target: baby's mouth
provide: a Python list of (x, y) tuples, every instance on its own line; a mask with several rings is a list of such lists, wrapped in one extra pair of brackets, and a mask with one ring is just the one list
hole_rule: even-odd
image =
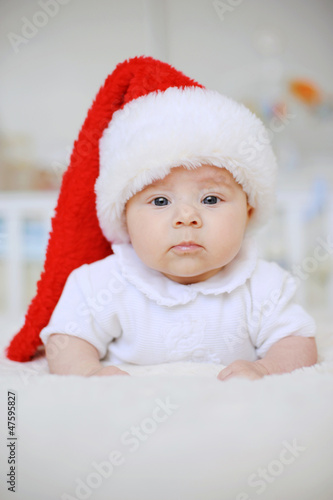
[(173, 246), (172, 249), (173, 250), (177, 253), (194, 253), (199, 251), (203, 249), (204, 248), (200, 245), (192, 241), (184, 241), (180, 243), (177, 243), (179, 244)]

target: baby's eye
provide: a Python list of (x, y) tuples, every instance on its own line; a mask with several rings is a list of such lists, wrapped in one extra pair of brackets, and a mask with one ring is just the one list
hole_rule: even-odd
[(222, 200), (216, 196), (212, 195), (209, 195), (205, 197), (202, 202), (205, 204), (211, 205), (216, 204), (220, 201)]
[(164, 197), (158, 197), (153, 200), (152, 199), (152, 204), (159, 207), (168, 205), (169, 203), (168, 199)]

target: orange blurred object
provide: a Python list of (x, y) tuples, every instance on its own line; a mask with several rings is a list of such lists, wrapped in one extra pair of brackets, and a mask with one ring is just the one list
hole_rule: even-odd
[(293, 94), (299, 99), (305, 103), (311, 105), (318, 104), (321, 100), (321, 93), (319, 89), (312, 83), (308, 81), (302, 80), (292, 80), (290, 83), (290, 89)]

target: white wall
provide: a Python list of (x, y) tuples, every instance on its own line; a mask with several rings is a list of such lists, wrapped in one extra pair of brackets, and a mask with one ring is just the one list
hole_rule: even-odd
[[(325, 91), (332, 94), (333, 1), (326, 0), (227, 0), (214, 7), (213, 0), (40, 0), (36, 1), (16, 0), (1, 0), (0, 54), (1, 66), (0, 91), (0, 135), (23, 133), (32, 140), (32, 156), (48, 165), (55, 161), (64, 161), (80, 128), (92, 99), (107, 75), (118, 62), (135, 55), (147, 54), (162, 58), (205, 85), (242, 100), (252, 99), (264, 92), (274, 92), (274, 88), (291, 75), (311, 78)], [(288, 130), (306, 156), (319, 154), (332, 155), (332, 122), (324, 127), (308, 119), (303, 127), (304, 116), (301, 111)], [(35, 33), (27, 31), (27, 22), (23, 18), (40, 25)], [(15, 34), (23, 38), (14, 40)]]

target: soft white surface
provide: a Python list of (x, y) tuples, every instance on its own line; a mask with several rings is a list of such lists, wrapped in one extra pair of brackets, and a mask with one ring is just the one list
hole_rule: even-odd
[[(265, 500), (331, 500), (333, 495), (333, 340), (331, 335), (322, 333), (318, 338), (320, 362), (317, 366), (280, 376), (267, 377), (255, 382), (239, 379), (223, 383), (215, 379), (221, 366), (181, 363), (148, 367), (126, 366), (132, 377), (89, 378), (65, 377), (48, 374), (46, 359), (42, 357), (30, 363), (20, 364), (2, 358), (0, 362), (0, 423), (0, 470), (7, 472), (6, 426), (7, 414), (6, 400), (8, 389), (17, 392), (17, 493), (8, 492), (4, 472), (0, 478), (0, 499), (35, 500), (89, 498), (99, 500), (114, 498), (118, 500), (247, 500), (261, 498)], [(110, 460), (110, 453), (120, 451), (122, 463), (106, 478), (96, 471), (97, 465)], [(97, 481), (97, 486), (75, 491), (79, 481)], [(173, 404), (168, 414), (161, 409), (161, 401)], [(134, 426), (139, 426), (142, 440), (132, 434), (135, 430)], [(2, 337), (3, 346), (8, 342), (9, 327)], [(268, 480), (261, 477), (265, 468)], [(294, 445), (294, 455), (287, 448)]]

